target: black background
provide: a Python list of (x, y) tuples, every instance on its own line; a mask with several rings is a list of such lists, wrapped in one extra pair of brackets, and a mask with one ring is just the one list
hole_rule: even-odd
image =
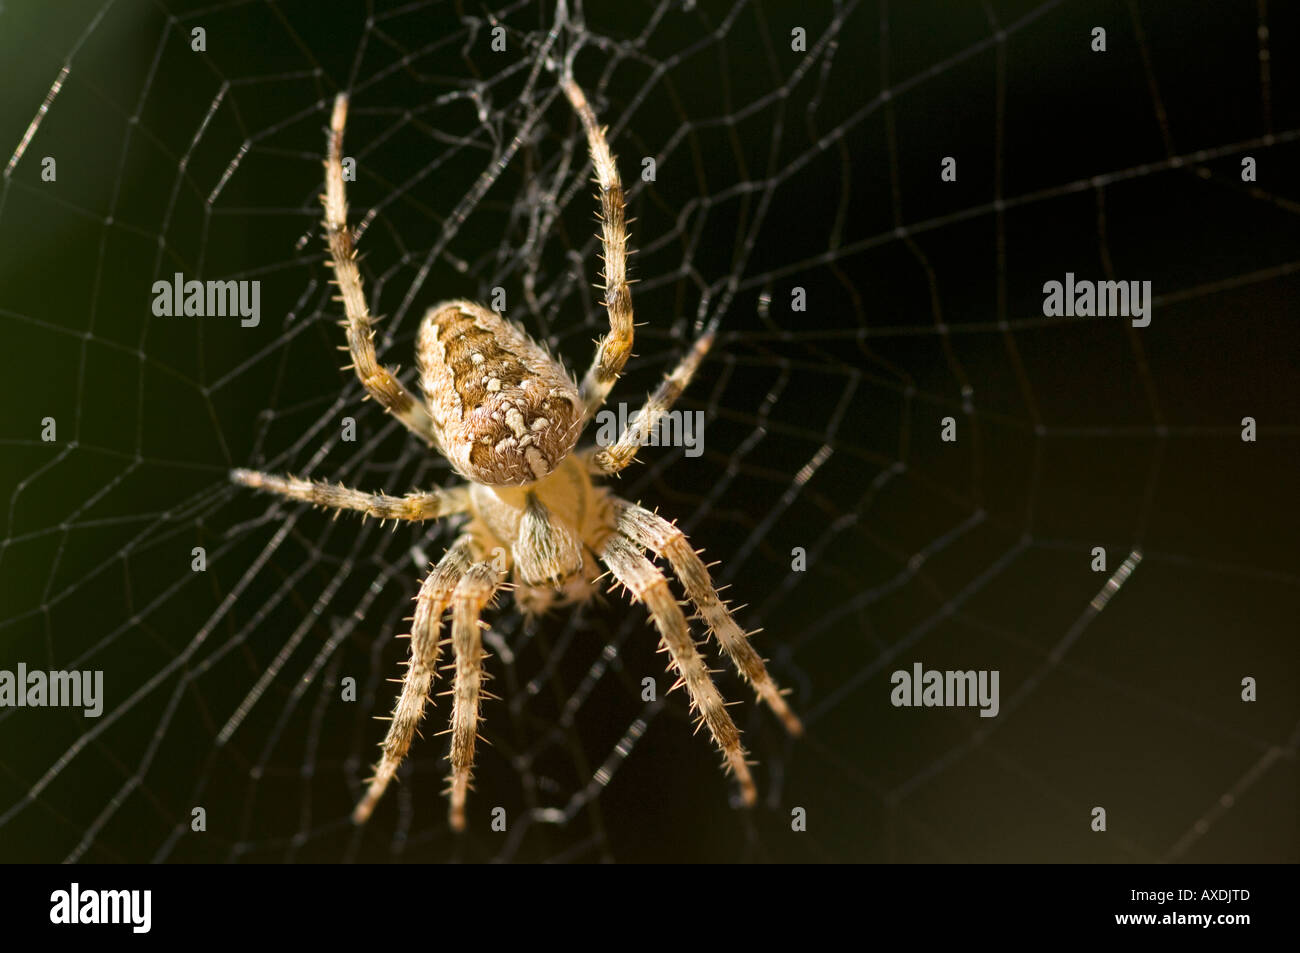
[[(379, 5), (310, 5), (115, 4), (9, 5), (0, 38), (10, 78), (0, 104), (0, 159), (15, 148), (66, 59), (72, 70), (23, 159), (0, 184), (0, 316), (9, 355), (3, 416), (0, 667), (103, 668), (109, 709), (89, 744), (79, 712), (0, 712), (0, 859), (38, 860), (1296, 861), (1296, 820), (1297, 395), (1297, 30), (1291, 5), (1268, 4), (1268, 83), (1261, 78), (1258, 2), (977, 3), (628, 5), (589, 11), (577, 77), (593, 94), (629, 183), (646, 155), (663, 155), (655, 185), (633, 193), (638, 353), (618, 394), (633, 403), (681, 353), (700, 315), (721, 314), (722, 339), (683, 407), (709, 414), (704, 457), (654, 450), (618, 490), (679, 519), (706, 550), (810, 729), (792, 743), (730, 673), (718, 676), (758, 763), (759, 808), (737, 811), (705, 738), (693, 738), (680, 696), (647, 711), (640, 678), (663, 670), (642, 614), (614, 598), (583, 615), (524, 627), (509, 608), (493, 620), (514, 654), (488, 662), (501, 701), (488, 703), (467, 835), (446, 829), (441, 701), (412, 752), (410, 770), (363, 832), (348, 823), (405, 650), (393, 640), (419, 580), (411, 545), (436, 555), (446, 536), (275, 505), (226, 485), (230, 466), (293, 470), (394, 493), (448, 479), (447, 466), (418, 451), (342, 374), (317, 228), (322, 131), (333, 92), (354, 89), (348, 144), (363, 172), (350, 194), (354, 220), (378, 207), (361, 243), (385, 360), (408, 367), (419, 314), (438, 299), (508, 290), (511, 314), (581, 368), (601, 327), (588, 188), (570, 168), (563, 210), (534, 261), (520, 264), (537, 183), (549, 183), (579, 134), (545, 69), (525, 90), (551, 11), (523, 3), (499, 11), (511, 48), (495, 55), (481, 7)], [(912, 665), (1000, 670), (1003, 710), (990, 735), (973, 711), (893, 709), (888, 675)], [(151, 318), (148, 288), (174, 272), (262, 281), (262, 325)], [(1152, 281), (1157, 300), (1150, 328), (1111, 319), (1044, 321), (1041, 285), (1066, 274)], [(569, 804), (641, 716), (649, 725), (600, 795), (564, 825), (526, 821), (528, 810)], [(1056, 663), (1050, 655), (1131, 548), (1144, 554), (1134, 576)], [(495, 148), (522, 134), (522, 145), (463, 225), (447, 224)], [(281, 673), (227, 744), (215, 743), (222, 726), (291, 637), (298, 640)], [(362, 688), (357, 705), (338, 703), (337, 682), (352, 675)], [(208, 30), (208, 53), (192, 54), (186, 36), (196, 23)], [(357, 415), (359, 443), (337, 442), (343, 415)], [(30, 789), (70, 750), (76, 757), (33, 797)], [(958, 419), (957, 445), (937, 440), (940, 417)], [(548, 302), (534, 310), (523, 293), (529, 272)], [(812, 53), (789, 51), (790, 29), (802, 25)], [(207, 547), (208, 573), (190, 573), (191, 547)], [(958, 182), (939, 182), (941, 157), (958, 158)], [(1259, 702), (1238, 700), (1243, 676), (1259, 679)], [(58, 183), (39, 181), (42, 156), (58, 158)], [(249, 150), (211, 204), (214, 189), (245, 141)], [(56, 446), (38, 440), (43, 416), (59, 421)], [(826, 447), (832, 451), (804, 486), (796, 475)], [(193, 805), (206, 807), (208, 832), (188, 832)], [(809, 312), (790, 313), (792, 286), (808, 290)], [(593, 686), (583, 687), (607, 643), (616, 647)], [(507, 835), (487, 828), (495, 805), (512, 820)], [(790, 550), (809, 550), (809, 571), (792, 574)], [(1242, 157), (1258, 160), (1258, 183), (1240, 181)], [(1089, 51), (1092, 27), (1107, 29), (1107, 53)], [(1258, 442), (1239, 440), (1243, 416), (1258, 420)], [(1108, 573), (1090, 571), (1093, 546), (1107, 549)], [(1090, 830), (1094, 806), (1108, 809), (1107, 833)], [(487, 128), (463, 92), (482, 90)], [(794, 807), (807, 809), (807, 832), (789, 830)]]

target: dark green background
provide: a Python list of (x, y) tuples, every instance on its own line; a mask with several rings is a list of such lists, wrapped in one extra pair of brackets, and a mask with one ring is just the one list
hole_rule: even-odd
[[(26, 792), (93, 724), (64, 710), (0, 712), (0, 860), (871, 860), (1297, 860), (1297, 475), (1298, 39), (1293, 5), (1269, 3), (1269, 98), (1262, 93), (1258, 2), (991, 2), (977, 3), (601, 5), (578, 63), (630, 182), (643, 155), (667, 154), (655, 184), (633, 196), (638, 353), (617, 395), (634, 402), (683, 351), (703, 295), (712, 316), (736, 273), (718, 347), (682, 406), (709, 413), (704, 457), (651, 449), (618, 489), (680, 519), (713, 560), (810, 730), (792, 744), (729, 672), (719, 677), (759, 765), (760, 807), (737, 812), (705, 738), (692, 738), (680, 696), (658, 710), (605, 791), (564, 826), (523, 821), (527, 809), (567, 804), (643, 711), (639, 679), (663, 668), (643, 615), (619, 600), (526, 628), (509, 609), (494, 619), (514, 658), (496, 657), (467, 835), (446, 830), (440, 701), (402, 781), (363, 833), (346, 821), (381, 732), (404, 643), (393, 643), (419, 579), (409, 548), (445, 544), (437, 528), (385, 530), (236, 492), (224, 479), (232, 465), (303, 471), (390, 493), (448, 481), (447, 466), (421, 452), (342, 375), (317, 226), (323, 128), (334, 91), (355, 89), (347, 152), (360, 156), (352, 219), (380, 207), (361, 243), (385, 359), (409, 367), (418, 315), (437, 300), (507, 288), (512, 314), (581, 368), (602, 325), (585, 183), (523, 268), (530, 193), (581, 140), (562, 100), (553, 102), (445, 248), (448, 218), (500, 143), (521, 134), (530, 54), (550, 23), (549, 5), (502, 8), (511, 50), (493, 55), (479, 5), (434, 4), (398, 15), (359, 4), (6, 3), (0, 17), (0, 160), (8, 159), (65, 60), (72, 71), (21, 163), (0, 184), (0, 319), (7, 358), (0, 437), (0, 667), (103, 668), (112, 722), (29, 803)], [(1003, 712), (990, 735), (973, 711), (892, 709), (888, 674), (911, 665), (1001, 670)], [(262, 281), (262, 324), (149, 317), (149, 286), (174, 273)], [(1106, 273), (1155, 284), (1154, 322), (1041, 319), (1042, 282)], [(1135, 545), (1145, 556), (1133, 577), (1056, 664), (1049, 657), (1107, 579), (1089, 570), (1094, 545), (1107, 548), (1111, 572)], [(236, 706), (294, 634), (300, 640), (280, 675), (226, 746), (213, 740)], [(833, 25), (838, 49), (795, 84), (789, 29), (799, 24), (815, 46)], [(486, 130), (462, 94), (477, 83), (492, 117)], [(617, 648), (594, 687), (579, 689), (608, 642)], [(250, 580), (245, 574), (287, 522), (290, 534)], [(249, 151), (211, 206), (207, 199), (244, 142)], [(795, 477), (825, 444), (833, 451), (805, 486)], [(338, 443), (339, 418), (357, 415), (359, 443)], [(359, 681), (362, 703), (338, 703), (339, 678)], [(523, 293), (528, 270), (548, 303), (532, 310)], [(936, 440), (945, 415), (960, 421), (955, 447)], [(939, 159), (958, 157), (958, 182), (938, 183)], [(318, 651), (341, 631), (323, 670), (304, 680)], [(509, 835), (486, 828), (494, 805), (507, 807)], [(808, 313), (789, 313), (791, 286), (808, 289)], [(1110, 51), (1089, 53), (1088, 32), (1106, 26)], [(187, 833), (193, 805), (207, 808), (208, 832)], [(1240, 182), (1241, 156), (1258, 159), (1259, 183)], [(189, 52), (191, 26), (207, 28), (208, 53)], [(208, 549), (208, 573), (190, 573), (190, 549)], [(42, 156), (58, 158), (58, 182), (39, 181)], [(1259, 702), (1238, 700), (1245, 675), (1259, 679)], [(57, 444), (38, 440), (42, 417), (58, 419)], [(1259, 421), (1256, 444), (1237, 438), (1242, 416)], [(1088, 829), (1095, 804), (1109, 811), (1105, 835)], [(810, 551), (807, 573), (789, 571), (794, 546)], [(789, 831), (792, 807), (807, 808), (808, 831)], [(553, 94), (554, 75), (541, 71), (533, 98)]]

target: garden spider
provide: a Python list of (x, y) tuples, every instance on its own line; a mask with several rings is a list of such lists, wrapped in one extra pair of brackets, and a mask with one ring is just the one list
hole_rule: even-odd
[[(468, 524), (423, 581), (412, 620), (410, 658), (374, 777), (352, 815), (356, 823), (366, 822), (406, 756), (430, 692), (442, 644), (442, 617), (450, 609), (454, 675), (449, 781), (451, 827), (463, 830), (484, 681), (480, 615), (500, 588), (514, 588), (516, 601), (528, 614), (593, 597), (602, 564), (649, 611), (678, 677), (721, 751), (747, 806), (757, 797), (739, 733), (690, 634), (688, 621), (662, 573), (642, 550), (667, 559), (694, 607), (728, 657), (793, 735), (803, 729), (710, 580), (706, 567), (676, 524), (593, 484), (592, 477), (619, 473), (687, 385), (711, 345), (712, 332), (702, 336), (611, 446), (573, 451), (581, 432), (605, 400), (628, 359), (633, 339), (623, 192), (613, 156), (582, 91), (572, 79), (564, 80), (563, 90), (584, 127), (600, 193), (606, 307), (611, 324), (580, 387), (524, 330), (478, 304), (463, 300), (444, 302), (427, 311), (418, 333), (417, 361), (426, 404), (421, 404), (375, 356), (372, 327), (347, 217), (341, 154), (348, 98), (340, 93), (334, 103), (325, 164), (324, 225), (354, 368), (369, 396), (449, 460), (465, 484), (395, 497), (289, 477), (234, 469), (234, 482), (341, 512), (349, 509), (382, 519), (416, 521), (468, 513)], [(504, 582), (512, 569), (516, 585)]]

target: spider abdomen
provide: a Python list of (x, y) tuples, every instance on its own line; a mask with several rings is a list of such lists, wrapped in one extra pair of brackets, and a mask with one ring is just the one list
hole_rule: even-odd
[(487, 485), (517, 486), (538, 481), (553, 471), (573, 449), (580, 432), (582, 419), (580, 393), (564, 368), (517, 326), (474, 302), (460, 300), (443, 303), (427, 311), (418, 336), (417, 357), (422, 387), (439, 441), (456, 470), (474, 482)]

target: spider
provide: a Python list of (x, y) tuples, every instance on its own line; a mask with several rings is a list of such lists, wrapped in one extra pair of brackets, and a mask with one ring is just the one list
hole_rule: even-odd
[(676, 524), (593, 483), (593, 478), (617, 474), (632, 462), (642, 441), (685, 389), (714, 340), (711, 331), (702, 335), (610, 447), (574, 450), (584, 427), (604, 402), (625, 365), (634, 341), (623, 190), (613, 155), (581, 88), (569, 77), (562, 88), (584, 129), (600, 195), (606, 310), (611, 324), (581, 385), (519, 326), (467, 299), (444, 302), (427, 311), (418, 332), (417, 362), (425, 403), (419, 403), (392, 371), (379, 363), (347, 215), (341, 153), (349, 97), (340, 93), (334, 101), (325, 159), (324, 229), (353, 367), (368, 395), (449, 461), (464, 484), (397, 497), (242, 469), (231, 471), (234, 482), (336, 511), (356, 511), (385, 520), (419, 521), (468, 515), (463, 531), (422, 581), (411, 622), (410, 657), (374, 776), (352, 815), (358, 825), (367, 821), (408, 753), (431, 690), (443, 642), (443, 617), (450, 609), (453, 668), (449, 790), (451, 827), (463, 831), (485, 678), (480, 616), (500, 589), (510, 589), (526, 614), (590, 600), (607, 573), (646, 606), (676, 673), (700, 722), (706, 723), (747, 806), (757, 798), (740, 735), (690, 633), (688, 620), (663, 574), (643, 551), (666, 559), (698, 614), (731, 661), (793, 735), (803, 728), (713, 584), (705, 564)]

